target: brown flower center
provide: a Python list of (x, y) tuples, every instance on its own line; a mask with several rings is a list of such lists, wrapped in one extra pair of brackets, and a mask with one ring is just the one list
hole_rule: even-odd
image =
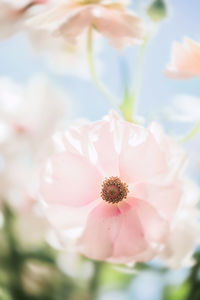
[(110, 177), (105, 179), (102, 185), (102, 189), (101, 194), (102, 199), (106, 201), (107, 202), (112, 203), (114, 204), (119, 202), (126, 198), (129, 191), (126, 183), (122, 183), (119, 177)]

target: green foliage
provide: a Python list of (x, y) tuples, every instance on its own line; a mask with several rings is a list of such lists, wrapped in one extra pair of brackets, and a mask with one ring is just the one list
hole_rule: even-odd
[(163, 300), (182, 300), (186, 299), (187, 293), (188, 295), (189, 287), (189, 283), (186, 282), (179, 286), (166, 286), (164, 289), (164, 291)]
[(126, 288), (133, 279), (134, 275), (131, 273), (129, 274), (121, 271), (116, 268), (113, 265), (104, 263), (102, 268), (101, 271), (100, 278), (100, 282), (101, 286), (113, 288), (122, 289)]

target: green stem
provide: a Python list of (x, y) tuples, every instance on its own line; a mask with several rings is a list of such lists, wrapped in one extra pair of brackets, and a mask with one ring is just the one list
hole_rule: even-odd
[(139, 99), (140, 95), (141, 86), (143, 71), (144, 61), (145, 55), (145, 51), (147, 47), (147, 44), (149, 40), (147, 37), (144, 42), (141, 46), (139, 51), (136, 69), (135, 76), (134, 84), (132, 89), (129, 94), (128, 90), (125, 91), (124, 99), (122, 104), (121, 107), (120, 105), (121, 111), (125, 119), (126, 120), (130, 122), (135, 122), (134, 117), (135, 116), (137, 115)]
[(91, 300), (95, 300), (97, 297), (99, 289), (99, 284), (101, 272), (101, 270), (103, 263), (98, 261), (95, 261), (94, 264), (94, 274), (90, 282), (90, 286)]
[(186, 135), (179, 139), (181, 140), (178, 140), (182, 143), (187, 142), (189, 141), (197, 135), (200, 130), (200, 121), (197, 121), (195, 125), (193, 127)]
[(87, 48), (88, 64), (92, 80), (96, 87), (109, 101), (112, 106), (118, 110), (119, 110), (117, 103), (118, 103), (118, 99), (115, 98), (112, 94), (104, 85), (99, 79), (96, 72), (95, 67), (93, 55), (93, 34), (92, 36), (93, 31), (93, 27), (91, 25), (88, 30), (88, 39)]
[(13, 295), (14, 299), (26, 299), (25, 296), (26, 296), (23, 290), (23, 287), (21, 279), (21, 274), (23, 263), (20, 254), (18, 250), (18, 246), (13, 229), (13, 222), (15, 217), (10, 209), (7, 204), (4, 204), (4, 210), (5, 222), (4, 226), (5, 230), (5, 234), (8, 242), (9, 248), (7, 267), (10, 273), (10, 291), (11, 295)]
[(147, 46), (148, 39), (147, 38), (143, 44), (142, 44), (138, 55), (138, 59), (136, 69), (136, 75), (133, 88), (131, 95), (132, 114), (136, 115), (138, 111), (138, 106), (140, 94), (141, 89), (141, 85), (143, 74), (143, 69), (144, 63), (145, 53)]

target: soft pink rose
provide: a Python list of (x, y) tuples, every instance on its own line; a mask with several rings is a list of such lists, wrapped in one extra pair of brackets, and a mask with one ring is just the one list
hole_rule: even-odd
[(125, 6), (117, 2), (116, 3), (103, 1), (94, 3), (73, 1), (70, 2), (66, 1), (66, 3), (59, 4), (53, 9), (34, 18), (28, 23), (34, 27), (51, 31), (58, 36), (62, 36), (67, 41), (72, 44), (75, 44), (83, 33), (87, 31), (91, 26), (107, 38), (114, 47), (119, 48), (142, 42), (144, 33), (144, 27), (141, 19), (125, 8)]
[(100, 121), (72, 127), (54, 137), (59, 151), (48, 159), (42, 173), (40, 185), (40, 196), (45, 208), (45, 214), (62, 238), (73, 232), (79, 233), (77, 243), (78, 250), (83, 254), (93, 259), (103, 260), (120, 263), (126, 263), (136, 261), (147, 261), (153, 258), (166, 240), (173, 220), (182, 197), (182, 186), (181, 175), (185, 159), (184, 155), (175, 142), (164, 135), (158, 124), (152, 124), (148, 129), (129, 123), (112, 113)]
[(189, 79), (195, 77), (199, 77), (200, 75), (200, 44), (199, 44), (192, 40), (186, 37), (184, 40), (183, 44), (177, 43), (179, 42), (174, 42), (172, 48), (172, 55), (170, 64), (166, 67), (165, 73), (164, 73), (167, 77), (177, 79)]

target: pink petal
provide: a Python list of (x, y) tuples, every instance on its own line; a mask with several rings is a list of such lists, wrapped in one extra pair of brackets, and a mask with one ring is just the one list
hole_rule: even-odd
[(86, 227), (80, 242), (81, 248), (81, 252), (85, 255), (91, 258), (96, 259), (105, 260), (111, 258), (123, 257), (130, 256), (132, 257), (141, 251), (143, 251), (147, 245), (146, 240), (145, 242), (143, 231), (135, 210), (125, 203), (124, 203), (118, 207), (115, 205), (105, 204), (103, 203), (97, 207), (90, 213)]
[(134, 198), (130, 198), (126, 200), (133, 205), (136, 211), (143, 228), (145, 235), (145, 239), (149, 241), (150, 242), (160, 242), (165, 239), (168, 232), (168, 225), (166, 221), (162, 218), (161, 217), (156, 209), (147, 202), (139, 199)]
[(91, 7), (87, 5), (85, 6), (80, 6), (78, 9), (74, 10), (74, 12), (59, 29), (59, 32), (66, 38), (67, 42), (72, 43), (76, 43), (77, 39), (81, 36), (83, 32), (87, 30), (87, 29), (92, 23), (92, 16), (89, 8)]
[(86, 157), (97, 166), (98, 169), (104, 178), (112, 176), (119, 176), (119, 156), (117, 152), (116, 137), (116, 128), (112, 127), (111, 122), (103, 121), (97, 121), (96, 123), (90, 124), (81, 125), (75, 129), (71, 128), (72, 129), (66, 131), (63, 137), (63, 142), (66, 148), (72, 152), (78, 154), (82, 153)]
[(97, 165), (100, 171), (104, 177), (117, 176), (119, 176), (119, 156), (117, 152), (117, 147), (115, 139), (115, 132), (114, 132), (116, 128), (112, 128), (111, 124), (110, 123), (105, 121), (100, 121), (102, 122), (97, 123), (94, 131), (94, 135), (96, 135), (96, 141), (94, 142), (94, 146), (97, 153)]
[(125, 202), (120, 205), (121, 219), (121, 224), (120, 229), (114, 243), (114, 247), (113, 256), (116, 257), (120, 257), (127, 256), (132, 257), (138, 254), (146, 249), (148, 245), (146, 240), (145, 239), (143, 228), (136, 211), (134, 207), (129, 205)]
[(61, 4), (54, 8), (47, 11), (47, 12), (40, 14), (37, 16), (33, 17), (28, 21), (28, 25), (32, 26), (39, 29), (50, 29), (52, 30), (57, 28), (60, 23), (65, 20), (67, 13), (68, 15), (72, 7), (72, 5), (65, 4)]
[(164, 73), (167, 77), (177, 79), (189, 79), (195, 77), (199, 77), (200, 75), (200, 44), (199, 44), (188, 38), (185, 38), (183, 44), (177, 43), (179, 42), (174, 42), (172, 48), (172, 56), (170, 64), (166, 67), (166, 69)]
[(126, 183), (130, 183), (145, 180), (160, 173), (166, 169), (166, 163), (164, 154), (161, 150), (159, 145), (156, 141), (152, 134), (147, 130), (143, 128), (138, 126), (131, 125), (127, 124), (124, 128), (124, 139), (122, 142), (122, 146), (119, 163), (120, 167), (120, 176)]
[(122, 48), (129, 45), (136, 44), (142, 41), (144, 33), (144, 29), (142, 20), (138, 17), (133, 14), (122, 9), (118, 9), (107, 6), (93, 5), (91, 8), (91, 12), (93, 16), (93, 23), (101, 34), (108, 38), (112, 46), (118, 48)]
[(172, 183), (168, 185), (158, 185), (151, 183), (146, 182), (142, 182), (132, 186), (131, 196), (134, 197), (144, 200), (157, 210), (160, 216), (166, 219), (172, 218), (176, 212), (182, 196), (182, 190), (181, 183), (177, 180)]
[(66, 151), (58, 154), (52, 157), (46, 167), (45, 173), (42, 179), (40, 190), (41, 194), (45, 202), (52, 203), (61, 204), (69, 206), (76, 206), (85, 205), (99, 198), (100, 196), (102, 180), (103, 180), (95, 166), (90, 163), (86, 158), (76, 155)]
[(94, 207), (98, 205), (100, 200), (97, 200), (92, 202), (87, 205), (78, 207), (74, 207), (62, 205), (56, 205), (54, 204), (47, 207), (44, 212), (48, 220), (53, 226), (53, 227), (57, 229), (64, 230), (75, 228), (83, 228), (85, 225), (89, 214), (94, 208)]
[(103, 260), (107, 258), (112, 255), (114, 244), (115, 239), (119, 231), (121, 222), (120, 215), (120, 211), (117, 206), (102, 203), (96, 207), (89, 215), (86, 227), (82, 237), (80, 241), (80, 249), (83, 254), (93, 259)]

